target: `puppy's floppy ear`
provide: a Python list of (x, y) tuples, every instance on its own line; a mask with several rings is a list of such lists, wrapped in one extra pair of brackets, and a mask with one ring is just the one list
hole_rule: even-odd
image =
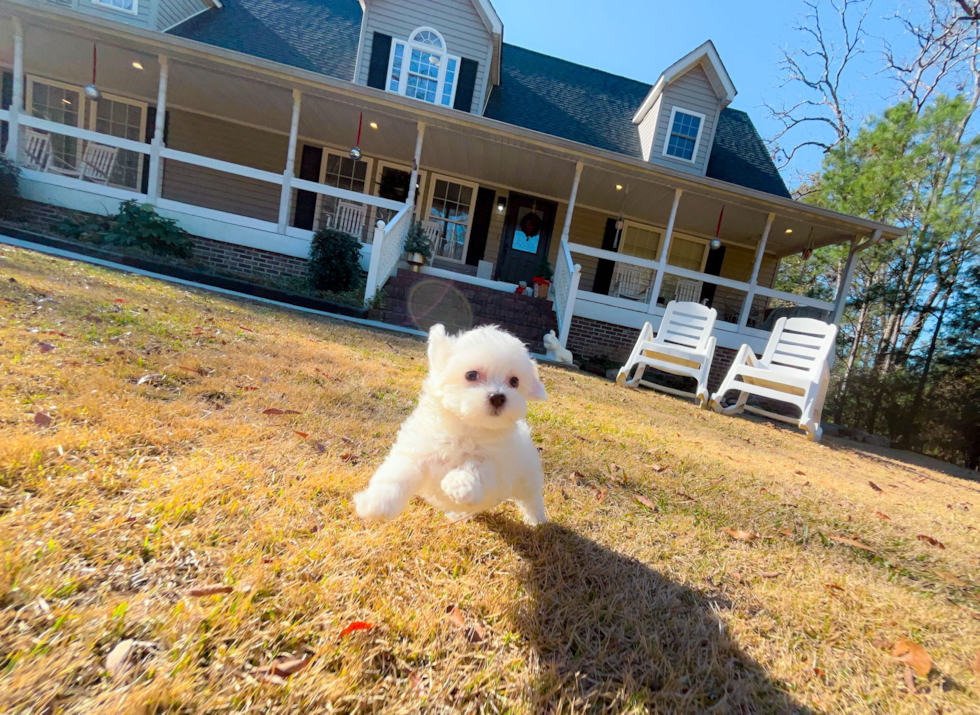
[(438, 370), (445, 366), (449, 359), (452, 353), (453, 342), (451, 338), (447, 336), (445, 328), (442, 324), (437, 324), (432, 326), (429, 332), (428, 343), (428, 356), (431, 370)]
[(535, 401), (542, 401), (546, 400), (547, 396), (546, 390), (540, 378), (537, 363), (533, 360), (531, 361), (533, 376), (528, 392), (528, 399)]

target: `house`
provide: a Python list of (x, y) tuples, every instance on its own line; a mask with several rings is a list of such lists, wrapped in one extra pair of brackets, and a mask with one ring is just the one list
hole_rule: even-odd
[[(367, 301), (384, 290), (386, 320), (402, 324), (499, 322), (536, 346), (549, 328), (577, 355), (624, 357), (644, 322), (658, 323), (667, 302), (676, 298), (708, 303), (718, 309), (718, 353), (729, 356), (744, 342), (760, 353), (777, 317), (802, 313), (839, 321), (859, 251), (903, 232), (891, 226), (799, 203), (790, 197), (748, 115), (731, 107), (737, 88), (710, 40), (669, 66), (651, 83), (620, 77), (504, 43), (504, 24), (487, 0), (0, 0), (0, 65), (3, 69), (3, 138), (5, 151), (23, 166), (23, 195), (40, 211), (56, 208), (102, 213), (133, 197), (150, 203), (194, 235), (196, 256), (222, 270), (301, 276), (313, 230), (331, 225), (361, 238)], [(852, 247), (833, 302), (773, 290), (781, 258), (839, 242)], [(403, 241), (412, 219), (423, 221), (437, 256), (416, 275), (403, 270)], [(545, 257), (555, 269), (550, 301), (514, 294)], [(94, 82), (101, 97), (92, 100), (84, 88)]]

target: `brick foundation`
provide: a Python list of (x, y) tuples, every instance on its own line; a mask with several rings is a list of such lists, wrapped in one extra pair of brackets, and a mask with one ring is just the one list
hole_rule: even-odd
[[(189, 235), (193, 245), (192, 263), (207, 270), (235, 276), (270, 279), (297, 278), (305, 279), (308, 275), (307, 260), (261, 249), (237, 245), (196, 236)], [(98, 220), (100, 216), (48, 204), (25, 200), (21, 202), (18, 213), (20, 220), (41, 232), (47, 233), (66, 219), (81, 220)]]

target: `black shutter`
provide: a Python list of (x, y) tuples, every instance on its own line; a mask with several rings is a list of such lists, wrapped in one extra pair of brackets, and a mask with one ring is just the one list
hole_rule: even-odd
[(473, 220), (465, 264), (476, 266), (484, 257), (493, 211), (496, 193), (493, 189), (479, 187), (473, 216)]
[[(709, 250), (704, 272), (709, 275), (720, 276), (720, 273), (726, 251), (726, 247), (723, 245), (715, 250)], [(703, 282), (700, 297), (700, 303), (708, 300), (710, 305), (714, 298), (717, 286), (711, 283)]]
[(390, 35), (374, 32), (371, 56), (367, 81), (368, 86), (379, 89), (384, 90), (386, 85), (392, 40)]
[(458, 76), (456, 92), (454, 104), (454, 108), (461, 111), (470, 112), (472, 108), (472, 104), (475, 88), (476, 79), (479, 63), (470, 59), (462, 58)]
[[(13, 84), (13, 76), (11, 72), (5, 71), (2, 74), (2, 86), (0, 86), (0, 109), (8, 110), (12, 102)], [(9, 129), (7, 121), (0, 123), (0, 151), (5, 151)]]
[[(297, 228), (312, 230), (314, 225), (317, 197), (316, 193), (302, 190), (298, 190), (296, 196), (293, 225)], [(301, 157), (299, 175), (300, 179), (316, 182), (319, 182), (323, 150), (320, 148), (304, 144)]]
[[(614, 268), (616, 262), (606, 259), (599, 259), (596, 269), (592, 291), (593, 292), (607, 295), (609, 291)], [(608, 218), (606, 224), (605, 231), (601, 248), (604, 250), (616, 251), (617, 228), (616, 227), (617, 219), (613, 218)]]
[[(156, 106), (149, 106), (147, 109), (145, 130), (144, 137), (144, 143), (150, 144), (155, 133), (156, 113)], [(143, 154), (141, 158), (142, 170), (142, 174), (140, 191), (144, 194), (148, 193), (149, 170), (150, 158), (148, 154)], [(165, 145), (168, 140), (170, 117), (170, 111), (165, 112), (164, 122), (163, 141)]]

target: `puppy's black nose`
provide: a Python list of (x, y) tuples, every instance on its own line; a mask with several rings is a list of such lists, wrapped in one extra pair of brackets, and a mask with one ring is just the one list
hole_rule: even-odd
[(496, 408), (500, 408), (505, 404), (506, 400), (506, 396), (502, 393), (492, 393), (488, 398), (491, 405)]

